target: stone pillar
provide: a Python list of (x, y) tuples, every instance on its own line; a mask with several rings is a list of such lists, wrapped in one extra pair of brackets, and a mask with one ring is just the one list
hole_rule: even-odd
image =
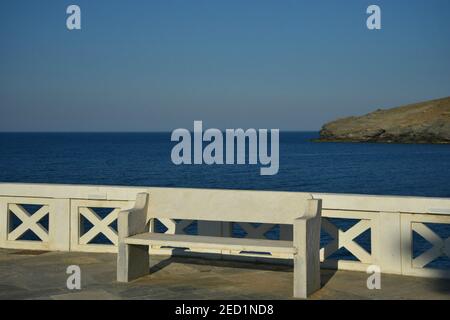
[(382, 273), (398, 274), (402, 274), (401, 249), (401, 214), (398, 212), (378, 212), (378, 218), (373, 220), (374, 222), (374, 227), (371, 234), (372, 252), (374, 264), (380, 267)]
[(70, 251), (70, 233), (71, 229), (70, 222), (71, 221), (70, 214), (71, 207), (70, 204), (70, 199), (55, 199), (53, 202), (53, 206), (50, 208), (49, 233), (50, 246), (52, 250), (61, 251)]

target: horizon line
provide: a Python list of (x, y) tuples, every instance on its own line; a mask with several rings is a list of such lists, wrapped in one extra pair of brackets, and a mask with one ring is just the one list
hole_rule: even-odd
[[(0, 131), (0, 134), (11, 134), (15, 133), (20, 134), (20, 133), (47, 134), (52, 133), (50, 134), (67, 133), (82, 133), (91, 134), (114, 133), (114, 134), (121, 133), (132, 133), (136, 134), (143, 133), (170, 133), (174, 130), (170, 131)], [(285, 130), (279, 129), (280, 132), (296, 133), (305, 132), (318, 132), (321, 130)], [(243, 128), (236, 128), (233, 130), (241, 129)], [(220, 129), (220, 131), (224, 131), (228, 129), (224, 130)], [(189, 130), (191, 131), (189, 132), (195, 132), (193, 131)]]

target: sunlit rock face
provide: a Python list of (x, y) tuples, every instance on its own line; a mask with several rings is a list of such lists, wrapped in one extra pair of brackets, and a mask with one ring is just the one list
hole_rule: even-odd
[(321, 128), (319, 141), (368, 142), (401, 143), (450, 143), (450, 97), (383, 110), (379, 109), (369, 114), (357, 117), (349, 117), (333, 121), (326, 124)]

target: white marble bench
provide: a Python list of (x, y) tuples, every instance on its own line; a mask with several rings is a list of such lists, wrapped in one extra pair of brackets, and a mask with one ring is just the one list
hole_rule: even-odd
[[(164, 190), (138, 194), (134, 208), (120, 212), (118, 221), (119, 245), (117, 264), (117, 281), (128, 282), (149, 273), (149, 245), (196, 249), (210, 249), (291, 254), (294, 256), (294, 297), (304, 298), (320, 288), (320, 262), (319, 258), (320, 236), (321, 201), (313, 199), (311, 195), (291, 192), (191, 189), (166, 189)], [(237, 222), (249, 222), (293, 225), (293, 241), (187, 235), (155, 233), (149, 231), (150, 222), (156, 218), (184, 219), (195, 220)]]

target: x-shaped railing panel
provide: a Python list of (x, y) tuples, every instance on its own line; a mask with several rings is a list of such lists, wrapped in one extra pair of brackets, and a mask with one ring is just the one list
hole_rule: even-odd
[(252, 224), (248, 223), (238, 223), (241, 228), (247, 233), (246, 236), (248, 238), (256, 238), (254, 239), (262, 238), (266, 238), (264, 233), (266, 233), (273, 228), (274, 228), (275, 224), (261, 224), (257, 226), (253, 226)]
[(17, 228), (8, 233), (8, 240), (12, 241), (16, 240), (22, 236), (26, 231), (30, 230), (34, 232), (43, 242), (47, 242), (49, 239), (48, 231), (44, 227), (38, 223), (41, 219), (49, 213), (49, 205), (44, 205), (33, 214), (31, 214), (20, 205), (18, 204), (9, 204), (9, 210), (17, 216), (22, 222)]
[(195, 220), (182, 220), (178, 221), (178, 222), (172, 219), (166, 218), (158, 218), (158, 219), (167, 229), (164, 233), (171, 234), (185, 234), (185, 233), (184, 229), (190, 225)]
[(121, 209), (117, 208), (111, 211), (106, 217), (102, 219), (95, 211), (90, 208), (86, 207), (80, 207), (79, 210), (80, 215), (84, 216), (93, 226), (91, 229), (81, 236), (79, 240), (79, 244), (87, 244), (99, 234), (101, 233), (111, 241), (114, 245), (118, 245), (118, 239), (117, 232), (109, 226), (111, 223), (116, 220)]
[(426, 251), (414, 259), (413, 260), (413, 267), (422, 268), (429, 263), (442, 256), (446, 255), (450, 258), (450, 237), (446, 239), (443, 239), (437, 234), (427, 226), (423, 223), (412, 223), (412, 230), (416, 232), (426, 240), (432, 244), (432, 248)]
[(372, 259), (371, 254), (358, 244), (354, 239), (363, 233), (367, 230), (371, 228), (372, 224), (370, 220), (366, 220), (362, 219), (357, 223), (346, 231), (341, 230), (333, 224), (326, 218), (322, 218), (322, 229), (326, 231), (333, 239), (333, 240), (320, 250), (320, 254), (322, 261), (326, 259), (339, 249), (344, 247), (351, 253), (360, 261), (363, 263), (370, 263)]

